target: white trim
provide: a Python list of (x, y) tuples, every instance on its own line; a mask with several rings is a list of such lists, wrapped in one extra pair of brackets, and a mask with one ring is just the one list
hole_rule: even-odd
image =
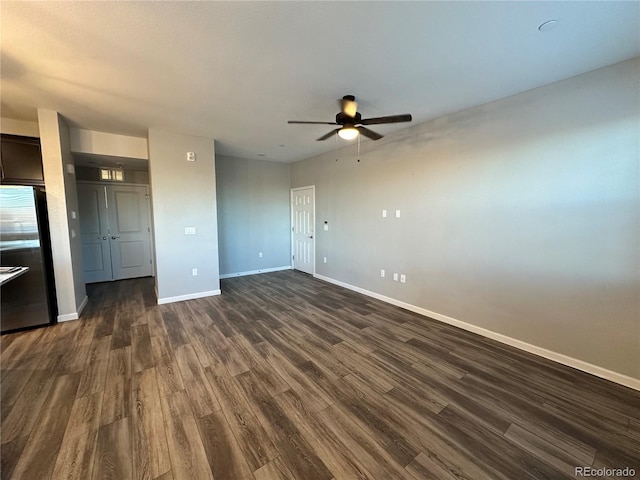
[(244, 276), (272, 272), (286, 270), (291, 270), (293, 266), (289, 265), (287, 266), (275, 267), (249, 271), (239, 272), (220, 275), (220, 279), (224, 279), (234, 277)]
[(57, 321), (60, 322), (64, 322), (74, 320), (78, 320), (79, 316), (77, 312), (72, 313), (60, 315), (57, 316)]
[(81, 314), (88, 302), (88, 297), (86, 294), (76, 312), (71, 313), (67, 314), (57, 315), (57, 322), (63, 322), (75, 320), (79, 319)]
[(219, 288), (218, 290), (207, 291), (184, 295), (176, 296), (171, 297), (157, 298), (157, 303), (158, 305), (171, 303), (189, 300), (218, 295), (222, 294)]
[(78, 320), (79, 316), (77, 312), (66, 314), (56, 316), (57, 317), (57, 321), (60, 322), (64, 322), (74, 320)]
[(542, 357), (577, 369), (628, 387), (640, 391), (640, 380), (584, 361), (531, 344), (478, 326), (395, 299), (318, 274), (314, 274), (315, 278), (340, 286), (414, 312), (483, 336)]
[(313, 193), (313, 229), (314, 227), (313, 236), (313, 250), (312, 259), (313, 257), (312, 275), (315, 275), (316, 269), (316, 242), (317, 238), (316, 231), (316, 196), (315, 185), (309, 185), (307, 186), (291, 188), (290, 191), (290, 221), (291, 231), (290, 242), (291, 254), (290, 252), (292, 263), (291, 268), (295, 269), (295, 262), (293, 258), (294, 244), (294, 233), (293, 229), (294, 225), (293, 204), (293, 191), (304, 190), (311, 188)]

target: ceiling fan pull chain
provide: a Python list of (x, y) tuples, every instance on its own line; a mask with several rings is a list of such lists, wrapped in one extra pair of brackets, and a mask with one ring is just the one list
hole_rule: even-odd
[(357, 162), (360, 162), (360, 137), (358, 134), (357, 145), (357, 151), (358, 149), (357, 158)]
[(335, 139), (335, 146), (336, 162), (338, 161), (338, 134), (334, 135)]

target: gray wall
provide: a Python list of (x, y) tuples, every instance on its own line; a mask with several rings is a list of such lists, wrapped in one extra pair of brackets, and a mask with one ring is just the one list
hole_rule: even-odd
[(0, 120), (0, 133), (9, 134), (34, 137), (40, 137), (39, 127), (37, 122), (24, 121), (1, 117)]
[[(636, 59), (416, 126), (374, 142), (363, 142), (362, 162), (356, 163), (354, 144), (339, 151), (338, 163), (333, 152), (292, 165), (292, 187), (316, 184), (317, 273), (362, 288), (631, 377), (640, 378), (639, 177), (640, 64)], [(393, 271), (408, 275), (404, 285), (391, 279)], [(320, 227), (326, 219), (331, 229), (325, 233)], [(381, 209), (389, 209), (390, 217), (382, 218)], [(401, 209), (401, 218), (394, 218), (394, 209)], [(387, 278), (380, 278), (380, 269), (387, 270)], [(317, 261), (326, 255), (328, 264)]]
[(51, 237), (59, 320), (68, 320), (77, 318), (86, 300), (86, 291), (83, 279), (82, 256), (78, 215), (78, 204), (75, 175), (67, 170), (67, 165), (73, 165), (73, 157), (70, 150), (69, 129), (60, 114), (54, 111), (38, 108), (38, 115), (47, 201), (48, 214)]
[[(290, 165), (272, 162), (224, 156), (216, 156), (216, 163), (220, 265), (220, 274), (225, 275), (274, 268), (290, 266), (290, 209), (289, 205), (290, 179)], [(263, 252), (263, 257), (259, 258), (259, 252)]]
[[(214, 156), (214, 143), (212, 139), (150, 129), (148, 138), (149, 146), (149, 162), (156, 259), (156, 286), (159, 300), (173, 300), (177, 297), (210, 295), (219, 290), (218, 241), (216, 210), (216, 186)], [(196, 152), (197, 162), (186, 162), (186, 152)], [(185, 226), (196, 227), (197, 235), (184, 235)], [(192, 268), (198, 268), (198, 276), (192, 276)]]

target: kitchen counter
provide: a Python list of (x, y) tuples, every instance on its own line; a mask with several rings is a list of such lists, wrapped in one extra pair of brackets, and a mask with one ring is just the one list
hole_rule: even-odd
[(0, 267), (0, 285), (3, 285), (26, 273), (29, 269), (29, 267)]

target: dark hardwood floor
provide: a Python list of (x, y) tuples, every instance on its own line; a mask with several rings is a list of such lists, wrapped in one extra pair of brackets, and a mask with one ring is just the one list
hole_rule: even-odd
[(426, 479), (513, 480), (574, 478), (575, 467), (631, 467), (640, 473), (640, 393), (293, 271), (222, 280), (223, 295), (157, 307), (150, 278), (89, 286), (90, 300), (82, 319), (46, 328), (2, 336), (1, 441), (1, 479), (92, 479), (233, 480)]

